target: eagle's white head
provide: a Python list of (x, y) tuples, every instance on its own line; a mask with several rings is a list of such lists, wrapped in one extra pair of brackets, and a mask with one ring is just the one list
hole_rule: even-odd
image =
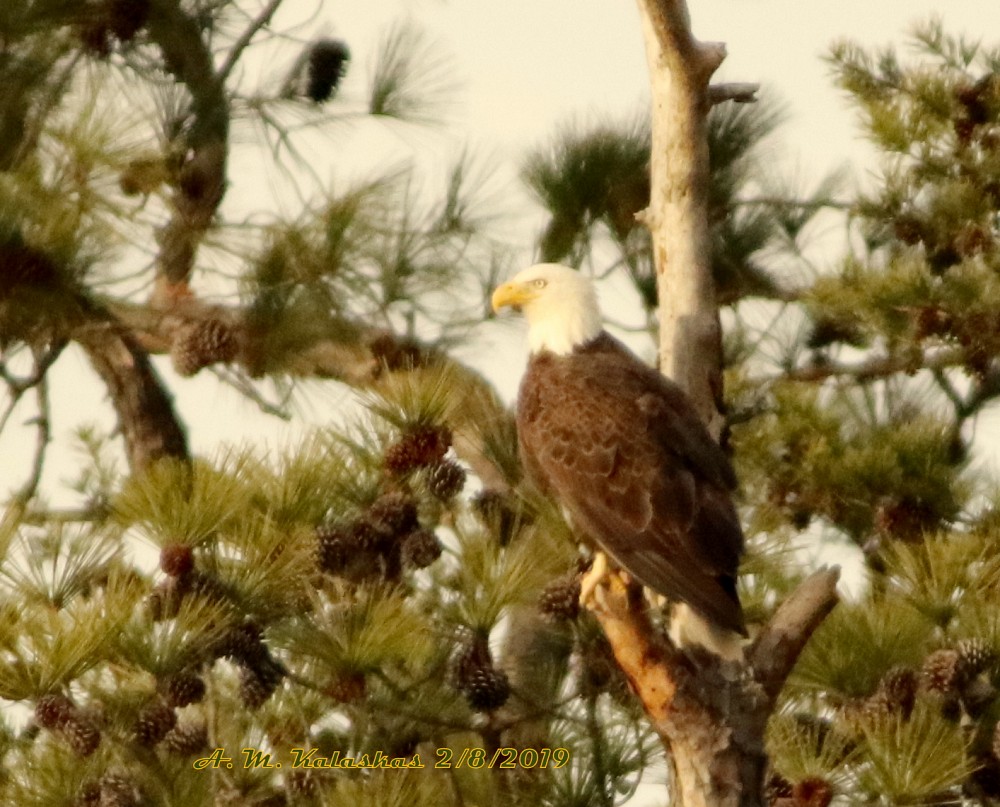
[(544, 263), (532, 266), (520, 272), (495, 290), (492, 296), (492, 308), (497, 312), (504, 307), (511, 307), (523, 313), (529, 325), (528, 340), (531, 353), (547, 350), (559, 355), (566, 355), (576, 347), (593, 339), (601, 333), (602, 323), (594, 285), (591, 280), (572, 268), (558, 264)]

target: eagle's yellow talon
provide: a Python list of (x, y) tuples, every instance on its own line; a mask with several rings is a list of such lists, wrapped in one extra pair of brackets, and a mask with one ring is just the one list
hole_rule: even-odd
[(581, 607), (587, 608), (598, 586), (607, 579), (608, 573), (608, 568), (606, 555), (602, 552), (596, 552), (594, 556), (592, 567), (581, 579), (581, 591), (579, 599)]

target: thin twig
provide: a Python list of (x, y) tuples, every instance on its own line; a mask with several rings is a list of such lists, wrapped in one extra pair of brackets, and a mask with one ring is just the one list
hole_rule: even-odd
[(33, 498), (37, 492), (41, 480), (47, 448), (51, 440), (51, 434), (50, 411), (47, 380), (44, 373), (35, 388), (37, 397), (38, 413), (34, 420), (37, 429), (35, 449), (30, 475), (23, 486), (14, 497), (15, 502), (21, 505), (25, 504)]
[(263, 28), (268, 25), (283, 0), (271, 0), (235, 42), (227, 55), (226, 59), (217, 74), (220, 84), (225, 82), (244, 51), (250, 44), (254, 36)]
[(291, 421), (292, 415), (284, 405), (288, 401), (278, 404), (267, 401), (245, 375), (224, 367), (217, 368), (213, 367), (209, 370), (223, 383), (231, 387), (258, 406), (263, 413), (275, 416), (285, 421)]

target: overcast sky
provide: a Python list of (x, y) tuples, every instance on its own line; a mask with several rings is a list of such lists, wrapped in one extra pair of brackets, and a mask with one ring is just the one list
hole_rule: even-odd
[[(429, 166), (447, 159), (467, 143), (489, 157), (511, 184), (510, 197), (519, 198), (513, 185), (521, 156), (571, 117), (624, 116), (645, 105), (648, 96), (645, 59), (635, 3), (624, 0), (290, 0), (277, 22), (310, 21), (299, 31), (304, 40), (319, 32), (347, 41), (354, 58), (343, 92), (345, 101), (362, 96), (376, 41), (387, 25), (406, 15), (426, 27), (449, 60), (449, 76), (454, 86), (444, 128), (388, 126), (380, 135), (368, 124), (339, 130), (317, 162), (335, 183), (364, 174), (372, 167), (408, 158)], [(729, 55), (719, 75), (726, 80), (758, 82), (784, 102), (789, 116), (774, 150), (775, 169), (813, 179), (848, 163), (859, 181), (874, 167), (841, 94), (833, 87), (823, 56), (832, 41), (843, 36), (867, 44), (902, 42), (911, 23), (939, 13), (949, 30), (1000, 42), (1000, 0), (691, 0), (690, 9), (696, 37), (727, 43)], [(290, 444), (300, 427), (261, 415), (253, 405), (220, 386), (207, 372), (191, 380), (176, 380), (165, 357), (155, 359), (175, 395), (195, 452), (209, 455), (220, 442), (249, 442), (257, 446)], [(85, 420), (110, 428), (114, 420), (107, 397), (79, 352), (71, 350), (60, 360), (53, 387), (53, 447), (46, 470), (45, 489), (52, 495), (72, 472), (74, 461), (66, 446), (74, 425)], [(511, 401), (524, 357), (521, 331), (509, 324), (486, 328), (481, 343), (462, 350), (462, 356), (496, 380), (504, 397)], [(17, 427), (30, 414), (27, 408), (0, 439), (0, 494), (22, 483), (34, 436), (33, 429)], [(257, 158), (241, 157), (237, 147), (227, 210), (267, 208), (269, 186)], [(302, 419), (324, 424), (350, 395), (333, 384), (308, 383), (303, 397)], [(529, 223), (513, 237), (524, 246), (525, 262), (536, 234)], [(656, 786), (648, 803), (662, 803), (662, 788)], [(606, 310), (613, 314), (622, 300), (604, 300)]]

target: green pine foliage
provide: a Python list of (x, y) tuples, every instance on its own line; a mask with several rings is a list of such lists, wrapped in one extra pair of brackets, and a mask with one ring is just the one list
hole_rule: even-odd
[[(515, 686), (485, 709), (456, 676), (456, 662), (475, 637), (483, 637), (492, 668), (508, 680), (501, 648), (505, 624), (515, 608), (534, 607), (544, 586), (575, 563), (575, 550), (560, 530), (548, 531), (526, 511), (503, 543), (467, 497), (443, 502), (426, 490), (420, 471), (387, 476), (380, 459), (406, 429), (435, 426), (449, 404), (439, 374), (431, 372), (422, 391), (405, 375), (384, 386), (352, 445), (340, 434), (320, 433), (277, 460), (233, 451), (189, 467), (168, 460), (125, 482), (111, 501), (109, 515), (83, 531), (13, 524), (4, 564), (0, 680), (5, 701), (18, 703), (4, 757), (4, 795), (21, 803), (73, 803), (117, 770), (148, 804), (208, 804), (221, 797), (253, 804), (268, 798), (300, 799), (299, 788), (331, 803), (390, 803), (404, 791), (410, 804), (458, 804), (509, 787), (514, 799), (550, 798), (570, 804), (592, 792), (623, 793), (634, 786), (656, 747), (619, 682), (617, 700), (600, 698), (613, 684), (582, 671), (589, 694), (582, 702), (568, 683), (567, 698), (545, 706), (553, 722), (543, 766), (534, 755), (517, 775), (485, 765), (502, 745), (502, 725), (517, 726), (517, 712), (505, 712), (506, 698), (534, 698)], [(351, 571), (321, 567), (318, 549), (327, 524), (368, 524), (372, 543), (349, 548), (365, 565)], [(310, 750), (318, 757), (382, 755), (425, 764), (412, 770), (364, 772), (291, 767)], [(423, 570), (399, 566), (399, 532), (418, 528), (437, 533), (445, 552)], [(70, 728), (40, 711), (47, 696), (65, 697), (91, 728), (94, 748), (72, 741)], [(195, 754), (178, 752), (174, 726), (205, 726), (205, 740)], [(198, 770), (191, 763), (219, 746), (237, 760), (233, 771)], [(243, 767), (243, 747), (269, 754), (283, 768)], [(176, 574), (165, 569), (166, 547), (182, 547), (192, 562)], [(412, 500), (414, 516), (394, 516), (387, 507)], [(148, 565), (151, 547), (160, 553), (161, 569)], [(474, 761), (457, 770), (462, 753)], [(603, 677), (615, 668), (607, 655)]]

